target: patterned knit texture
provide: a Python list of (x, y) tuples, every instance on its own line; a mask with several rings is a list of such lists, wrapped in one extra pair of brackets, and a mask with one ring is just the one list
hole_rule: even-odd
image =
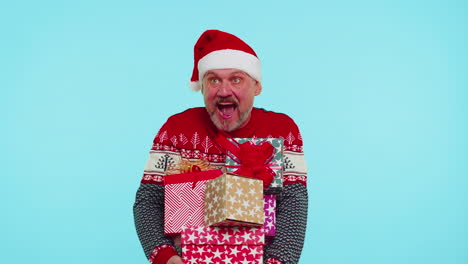
[(282, 200), (277, 200), (277, 217), (276, 228), (281, 231), (276, 234), (271, 245), (265, 246), (265, 255), (264, 259), (275, 258), (286, 264), (294, 264), (298, 263), (304, 243), (307, 218), (308, 198), (306, 186), (296, 183), (297, 184), (285, 185), (284, 187)]
[(164, 187), (160, 185), (150, 184), (141, 184), (136, 195), (136, 200), (133, 207), (135, 224), (138, 236), (146, 256), (149, 259), (152, 253), (155, 248), (165, 244), (174, 245), (172, 239), (165, 236), (164, 233)]

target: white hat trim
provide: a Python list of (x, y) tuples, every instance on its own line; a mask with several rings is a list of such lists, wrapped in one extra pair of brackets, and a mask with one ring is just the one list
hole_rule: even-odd
[(211, 52), (199, 60), (198, 64), (199, 80), (198, 82), (192, 82), (188, 85), (194, 90), (197, 91), (201, 89), (200, 81), (202, 80), (206, 72), (210, 70), (217, 69), (238, 69), (243, 71), (250, 75), (254, 79), (261, 82), (261, 64), (259, 59), (255, 56), (249, 53), (243, 51), (228, 49), (224, 49)]

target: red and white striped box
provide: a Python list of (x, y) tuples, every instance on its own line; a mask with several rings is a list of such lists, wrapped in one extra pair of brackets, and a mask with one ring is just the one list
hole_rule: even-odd
[(205, 183), (209, 180), (216, 178), (223, 174), (222, 170), (210, 170), (208, 171), (194, 172), (188, 173), (169, 175), (164, 176), (165, 188), (165, 210), (164, 219), (165, 223), (164, 228), (165, 235), (175, 235), (181, 233), (182, 229), (182, 226), (204, 226), (204, 205)]
[(198, 263), (238, 263), (263, 264), (263, 258), (264, 232), (263, 228), (249, 227), (185, 227), (181, 234), (182, 254), (184, 262), (189, 264)]

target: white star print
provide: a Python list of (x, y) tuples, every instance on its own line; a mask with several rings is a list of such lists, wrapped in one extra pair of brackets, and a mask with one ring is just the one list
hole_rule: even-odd
[(260, 253), (256, 250), (256, 248), (255, 247), (254, 247), (250, 249), (250, 254), (252, 255), (256, 255)]
[(226, 185), (228, 189), (232, 188), (233, 187), (232, 182), (227, 182)]
[(254, 208), (255, 211), (258, 211), (262, 208), (258, 205), (255, 205)]
[(213, 257), (209, 257), (207, 255), (204, 260), (201, 260), (206, 263), (206, 264), (213, 263), (212, 258)]
[(218, 250), (220, 249), (216, 249), (216, 251), (212, 252), (214, 255), (214, 257), (212, 257), (216, 259), (217, 258), (221, 258), (221, 254), (224, 253)]
[(195, 251), (195, 253), (199, 253), (200, 255), (204, 255), (202, 254), (206, 252), (203, 247), (199, 247), (198, 250)]
[(228, 258), (228, 256), (225, 256), (225, 259), (221, 260), (226, 264), (232, 264), (231, 259), (233, 258)]
[(240, 216), (238, 217), (241, 218), (245, 213), (245, 211), (240, 207), (236, 209), (236, 215)]
[(205, 232), (204, 227), (202, 226), (200, 226), (196, 228), (197, 232), (199, 232), (199, 236), (200, 235)]
[(188, 261), (193, 264), (196, 264), (197, 263), (197, 259), (193, 257), (188, 260)]
[(196, 234), (189, 234), (191, 233), (188, 234), (189, 238), (188, 237), (187, 241), (191, 242), (189, 241), (194, 242), (196, 238), (195, 235)]
[(250, 216), (254, 216), (255, 215), (255, 211), (256, 210), (253, 209), (249, 210), (248, 215)]
[(270, 214), (274, 214), (275, 210), (276, 209), (272, 206), (269, 206), (266, 211)]
[(244, 192), (243, 194), (243, 190), (244, 189), (240, 188), (235, 192), (239, 197), (243, 196)]
[(206, 237), (206, 242), (208, 242), (212, 240), (213, 238), (213, 234), (209, 233), (207, 233), (205, 237)]
[(245, 243), (247, 241), (253, 238), (250, 237), (250, 233), (246, 232), (246, 234), (245, 232), (243, 236), (242, 234), (242, 236), (244, 240)]
[(213, 209), (211, 216), (214, 217), (218, 215), (218, 211), (215, 207), (215, 209)]
[(232, 212), (231, 213), (227, 218), (232, 219), (236, 219), (236, 215)]
[(241, 232), (239, 229), (239, 227), (233, 227), (230, 229), (234, 231), (233, 232), (235, 235), (237, 232)]
[(222, 234), (223, 238), (223, 240), (229, 241), (231, 237), (232, 236), (227, 233), (223, 233), (225, 234)]
[(274, 225), (273, 221), (269, 221), (266, 225), (269, 229), (272, 229)]
[(207, 208), (208, 211), (211, 211), (213, 207), (213, 202), (209, 202)]
[(246, 259), (248, 258), (244, 258), (244, 260), (239, 262), (241, 262), (241, 264), (247, 264), (252, 263)]
[(234, 247), (232, 248), (231, 249), (231, 255), (232, 255), (236, 256), (240, 251), (235, 247)]
[(230, 196), (229, 198), (229, 202), (233, 204), (234, 204), (238, 201), (237, 200), (234, 196)]

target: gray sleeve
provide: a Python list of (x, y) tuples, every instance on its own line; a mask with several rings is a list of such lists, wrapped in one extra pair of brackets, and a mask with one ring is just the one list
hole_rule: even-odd
[(271, 244), (265, 246), (265, 261), (271, 258), (275, 258), (286, 264), (294, 264), (298, 263), (304, 243), (307, 220), (308, 198), (307, 187), (300, 183), (293, 183), (295, 184), (285, 185), (283, 191), (282, 200), (278, 199), (277, 204), (276, 233)]
[(168, 244), (174, 246), (173, 241), (171, 238), (165, 236), (164, 231), (164, 186), (155, 184), (146, 184), (142, 183), (139, 188), (136, 194), (136, 199), (133, 207), (134, 219), (135, 224), (138, 236), (144, 251), (147, 258), (149, 258), (152, 252), (155, 248), (165, 244)]

